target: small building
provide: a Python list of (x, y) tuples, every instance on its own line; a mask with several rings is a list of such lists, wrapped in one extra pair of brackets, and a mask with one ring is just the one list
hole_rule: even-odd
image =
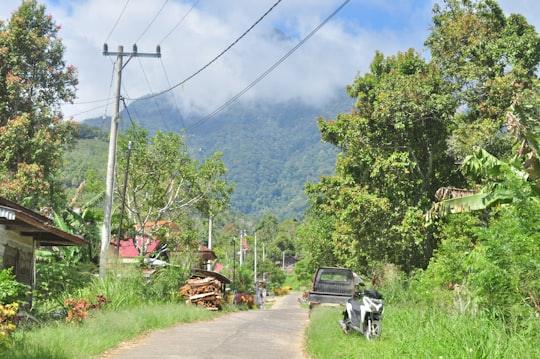
[(0, 196), (0, 251), (1, 267), (6, 268), (13, 267), (13, 273), (18, 281), (33, 287), (35, 282), (35, 249), (41, 247), (64, 246), (86, 246), (87, 242), (80, 236), (71, 234), (54, 227), (52, 219), (51, 219), (12, 201)]
[[(130, 238), (120, 241), (120, 246), (119, 248), (116, 239), (111, 239), (111, 251), (117, 251), (120, 257), (122, 263), (139, 263), (142, 258), (137, 247), (146, 247), (146, 252), (143, 258), (144, 262), (149, 264), (164, 263), (161, 259), (167, 262), (172, 258), (169, 257), (176, 257), (180, 254), (186, 253), (180, 248), (170, 248), (166, 245), (162, 245), (160, 237), (152, 236), (153, 231), (163, 227), (172, 232), (181, 231), (176, 224), (169, 220), (162, 220), (157, 222), (148, 222), (142, 227), (139, 225), (135, 226), (138, 231), (142, 230), (143, 235), (139, 235), (134, 238)], [(194, 252), (195, 262), (194, 267), (204, 269), (208, 261), (214, 261), (218, 258), (212, 250), (203, 245), (198, 244), (198, 252)]]

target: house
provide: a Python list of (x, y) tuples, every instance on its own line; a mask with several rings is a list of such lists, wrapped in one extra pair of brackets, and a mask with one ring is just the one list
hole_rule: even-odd
[[(146, 246), (145, 261), (150, 264), (158, 262), (163, 263), (155, 260), (161, 257), (168, 261), (168, 255), (173, 255), (180, 252), (176, 249), (171, 250), (164, 246), (160, 246), (160, 237), (151, 237), (151, 233), (159, 228), (164, 227), (173, 232), (179, 231), (178, 226), (171, 221), (167, 220), (163, 220), (156, 222), (147, 222), (144, 226), (142, 231), (146, 236), (138, 236), (134, 239), (121, 240), (119, 248), (116, 239), (111, 240), (111, 249), (118, 252), (121, 259), (122, 263), (138, 263), (140, 260), (140, 254), (135, 244), (139, 247)], [(213, 251), (205, 246), (199, 244), (198, 247), (196, 267), (204, 268), (207, 262), (216, 260), (218, 258)], [(137, 231), (141, 229), (141, 226), (136, 226)], [(151, 258), (152, 256), (157, 258)]]
[(33, 286), (35, 282), (34, 265), (35, 261), (34, 252), (37, 247), (63, 246), (86, 246), (87, 242), (82, 237), (65, 232), (53, 226), (51, 219), (40, 214), (32, 210), (0, 196), (0, 251), (1, 267), (4, 268), (12, 267), (17, 280), (22, 283)]

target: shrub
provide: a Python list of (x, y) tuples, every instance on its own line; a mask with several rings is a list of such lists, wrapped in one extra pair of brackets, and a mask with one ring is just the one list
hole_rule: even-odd
[(12, 303), (10, 304), (0, 304), (0, 348), (7, 348), (10, 343), (9, 338), (11, 334), (16, 328), (16, 317), (18, 310), (18, 303)]
[(256, 302), (254, 296), (249, 294), (243, 293), (237, 293), (235, 297), (234, 304), (238, 305), (245, 306), (252, 309), (256, 308)]
[(17, 302), (21, 302), (29, 292), (29, 288), (28, 286), (17, 281), (15, 275), (12, 274), (12, 267), (6, 269), (0, 270), (0, 304), (8, 304)]
[(73, 298), (69, 298), (64, 301), (64, 306), (67, 310), (66, 322), (71, 322), (75, 321), (79, 323), (83, 321), (87, 317), (89, 306), (88, 301), (84, 298), (76, 300)]

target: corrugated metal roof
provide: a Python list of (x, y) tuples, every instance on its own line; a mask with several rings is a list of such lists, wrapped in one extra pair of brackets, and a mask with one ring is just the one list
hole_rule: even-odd
[(1, 218), (5, 218), (8, 220), (15, 220), (16, 216), (16, 212), (8, 208), (0, 206), (0, 216)]
[(34, 238), (39, 245), (49, 246), (54, 245), (79, 245), (84, 246), (89, 244), (81, 236), (68, 233), (57, 228), (52, 224), (52, 220), (32, 210), (0, 196), (0, 224), (5, 225), (7, 230), (12, 230)]

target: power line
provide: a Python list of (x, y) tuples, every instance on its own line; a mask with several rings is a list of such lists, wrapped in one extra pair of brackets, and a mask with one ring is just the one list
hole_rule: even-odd
[(282, 0), (279, 0), (271, 6), (264, 14), (239, 37), (224, 50), (209, 62), (194, 73), (182, 81), (171, 87), (158, 93), (153, 94), (130, 100), (140, 100), (147, 99), (159, 96), (176, 88), (184, 84), (196, 76), (207, 68), (216, 61), (227, 52), (242, 39), (271, 12)]
[(153, 18), (145, 29), (139, 37), (135, 40), (135, 44), (139, 42), (140, 40), (146, 33), (152, 25), (163, 9), (168, 1), (169, 0), (165, 0), (161, 7)]
[(234, 102), (258, 83), (276, 68), (299, 48), (305, 43), (316, 33), (342, 9), (350, 0), (346, 0), (333, 12), (322, 22), (315, 28), (302, 40), (262, 74), (258, 77), (246, 87), (222, 105), (216, 109), (208, 115), (202, 118), (190, 126), (189, 126), (188, 130), (198, 127)]
[(197, 0), (191, 7), (187, 12), (177, 23), (170, 31), (170, 32), (165, 35), (162, 40), (157, 43), (162, 44), (176, 29), (184, 20), (190, 13), (195, 7), (199, 2), (201, 0)]
[(122, 10), (109, 34), (104, 42), (107, 43), (110, 37), (114, 31), (119, 22), (123, 15), (126, 9), (128, 4), (129, 4), (130, 0), (126, 0), (126, 2)]
[[(160, 106), (156, 98), (153, 98), (153, 101), (157, 109), (160, 116), (161, 120), (164, 125), (166, 130), (170, 130), (169, 129), (166, 123)], [(150, 91), (151, 92), (152, 92), (152, 88), (150, 82), (142, 64), (142, 63), (139, 58), (139, 63), (144, 76), (145, 80)]]
[[(182, 129), (185, 129), (186, 127), (181, 113), (179, 109), (179, 106), (173, 93), (170, 93), (170, 95), (175, 105), (175, 109), (177, 113), (181, 123), (182, 127)], [(166, 80), (169, 87), (171, 86), (168, 75), (166, 71), (165, 67), (160, 57), (160, 63)]]

